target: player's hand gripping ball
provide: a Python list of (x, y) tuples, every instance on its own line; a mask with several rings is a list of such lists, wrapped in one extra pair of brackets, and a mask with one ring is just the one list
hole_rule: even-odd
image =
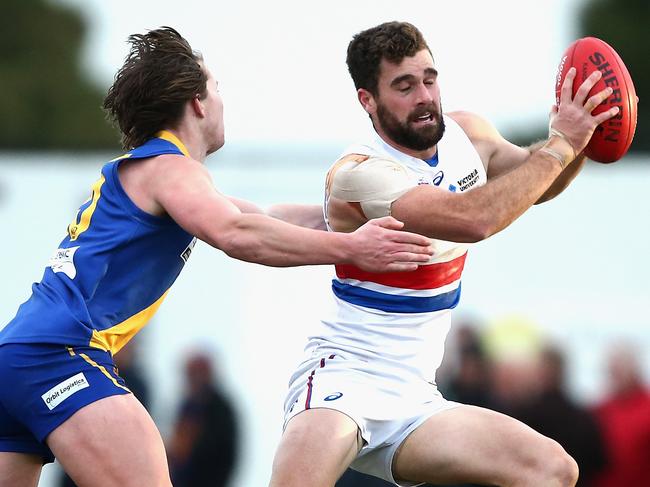
[(637, 101), (635, 89), (629, 73), (621, 58), (612, 47), (605, 42), (595, 37), (586, 37), (574, 41), (563, 54), (557, 73), (555, 91), (557, 104), (559, 104), (560, 90), (566, 74), (570, 67), (575, 67), (577, 71), (573, 86), (573, 96), (585, 79), (598, 68), (603, 75), (590, 92), (590, 96), (610, 86), (613, 90), (612, 94), (600, 105), (594, 109), (593, 114), (598, 114), (615, 106), (619, 107), (619, 113), (597, 127), (584, 152), (589, 159), (603, 163), (615, 162), (624, 156), (632, 142), (637, 124)]

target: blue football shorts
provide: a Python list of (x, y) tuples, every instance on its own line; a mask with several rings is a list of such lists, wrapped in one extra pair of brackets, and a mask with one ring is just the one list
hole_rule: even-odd
[(43, 457), (44, 463), (53, 462), (54, 456), (45, 443), (46, 437), (81, 408), (100, 399), (114, 395), (130, 393), (114, 364), (110, 353), (91, 347), (66, 347), (59, 344), (0, 344), (0, 452), (11, 452), (35, 454)]

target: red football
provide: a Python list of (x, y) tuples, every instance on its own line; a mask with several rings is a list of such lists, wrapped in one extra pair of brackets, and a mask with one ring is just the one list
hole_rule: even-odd
[(615, 162), (624, 156), (631, 144), (635, 132), (637, 120), (637, 102), (635, 89), (629, 73), (621, 58), (612, 47), (600, 39), (593, 37), (586, 37), (574, 41), (567, 49), (561, 59), (556, 80), (556, 103), (559, 103), (560, 90), (565, 76), (570, 67), (575, 67), (577, 71), (573, 86), (574, 95), (582, 82), (595, 70), (600, 70), (603, 76), (591, 90), (590, 96), (610, 86), (614, 92), (592, 112), (598, 114), (614, 106), (619, 106), (619, 114), (598, 126), (584, 152), (588, 158), (598, 162), (607, 163)]

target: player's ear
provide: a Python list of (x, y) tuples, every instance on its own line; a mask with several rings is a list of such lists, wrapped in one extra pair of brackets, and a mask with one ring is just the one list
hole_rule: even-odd
[(376, 111), (377, 106), (375, 98), (369, 91), (362, 88), (360, 88), (357, 92), (358, 99), (364, 109), (368, 114), (373, 115)]
[(190, 102), (191, 108), (195, 114), (196, 115), (202, 118), (205, 117), (205, 109), (201, 100), (199, 93), (192, 98)]

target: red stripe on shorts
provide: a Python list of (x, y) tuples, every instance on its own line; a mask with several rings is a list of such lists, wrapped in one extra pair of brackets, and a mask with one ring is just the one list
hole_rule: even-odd
[[(313, 385), (313, 378), (317, 369), (314, 369), (308, 378), (307, 383), (307, 395), (305, 403), (305, 410), (310, 409), (310, 404), (312, 395)], [(326, 363), (326, 359), (321, 357), (320, 364), (320, 368), (324, 368)], [(331, 354), (327, 359), (333, 359), (335, 356), (335, 354)]]

